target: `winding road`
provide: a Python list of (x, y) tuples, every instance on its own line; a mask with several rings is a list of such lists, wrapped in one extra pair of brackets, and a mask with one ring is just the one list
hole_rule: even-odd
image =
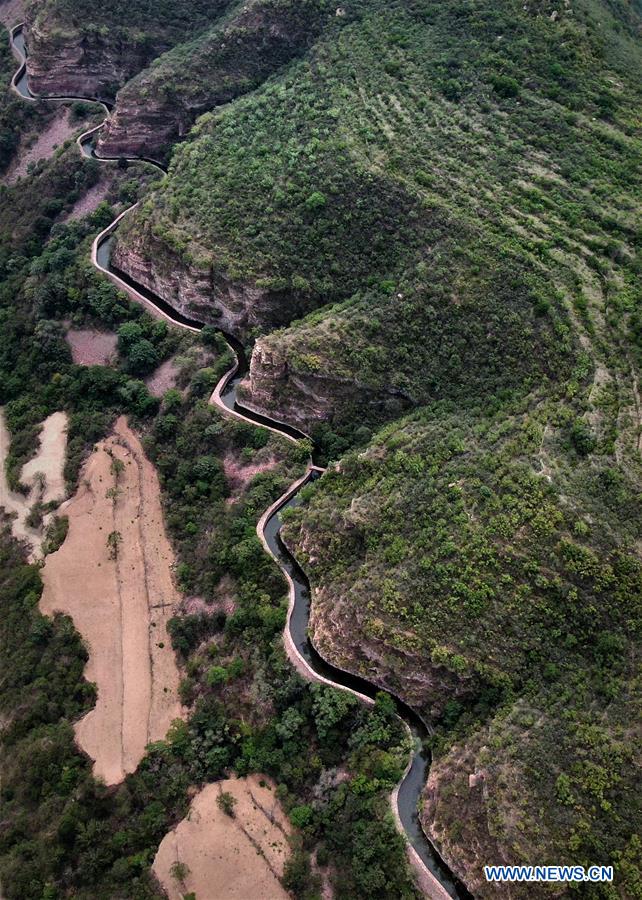
[[(310, 588), (306, 577), (280, 537), (281, 524), (280, 513), (300, 503), (299, 492), (302, 486), (322, 476), (324, 470), (311, 459), (304, 474), (263, 514), (257, 525), (257, 533), (266, 551), (280, 567), (289, 585), (289, 603), (284, 642), (288, 657), (300, 673), (311, 680), (353, 693), (364, 703), (372, 705), (380, 688), (365, 679), (333, 666), (318, 653), (308, 635), (310, 604)], [(417, 808), (427, 777), (431, 757), (423, 745), (430, 731), (417, 713), (397, 698), (393, 698), (399, 715), (411, 736), (414, 749), (402, 779), (391, 795), (391, 806), (398, 829), (407, 837), (409, 858), (418, 876), (418, 883), (425, 895), (433, 900), (468, 900), (472, 896), (447, 867), (421, 828)], [(136, 208), (135, 204), (114, 220), (92, 243), (92, 261), (95, 267), (136, 301), (145, 305), (155, 315), (176, 326), (195, 332), (201, 331), (205, 324), (184, 315), (110, 265), (110, 253), (115, 231), (123, 218)], [(307, 438), (305, 434), (283, 422), (256, 413), (237, 401), (237, 388), (247, 369), (247, 359), (243, 345), (237, 339), (221, 331), (235, 355), (235, 362), (216, 387), (209, 401), (224, 414), (268, 429), (296, 443)], [(62, 97), (37, 97), (29, 91), (23, 23), (10, 31), (11, 47), (20, 65), (12, 79), (11, 87), (23, 100), (84, 101), (101, 103), (107, 117), (103, 122), (79, 136), (77, 142), (82, 154), (109, 163), (116, 159), (96, 156), (94, 138), (110, 116), (110, 104), (100, 98)], [(166, 172), (159, 162), (146, 158), (130, 158), (130, 161), (144, 161)]]

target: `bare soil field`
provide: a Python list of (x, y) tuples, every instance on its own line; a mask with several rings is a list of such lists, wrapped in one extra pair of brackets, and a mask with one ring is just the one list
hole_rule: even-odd
[(43, 483), (43, 489), (40, 495), (40, 500), (44, 503), (64, 499), (65, 495), (64, 467), (65, 461), (66, 437), (68, 424), (67, 413), (60, 411), (52, 414), (44, 421), (42, 431), (40, 435), (40, 445), (37, 454), (22, 468), (21, 479), (25, 484), (33, 485), (37, 482)]
[(59, 551), (47, 556), (42, 573), (44, 588), (39, 608), (48, 616), (59, 610), (70, 615), (90, 650), (85, 676), (98, 685), (97, 706), (75, 725), (77, 743), (94, 761), (94, 773), (109, 785), (121, 782), (126, 774), (136, 770), (148, 743), (164, 738), (172, 721), (182, 715), (178, 695), (179, 674), (166, 625), (179, 601), (171, 573), (173, 557), (163, 524), (158, 479), (154, 468), (144, 455), (140, 442), (123, 417), (117, 420), (112, 436), (98, 444), (82, 470), (78, 492), (62, 507), (70, 522), (67, 539)]
[(71, 122), (69, 109), (61, 107), (56, 112), (47, 127), (43, 129), (32, 143), (19, 147), (3, 179), (5, 184), (11, 185), (27, 175), (29, 164), (51, 156), (56, 147), (61, 145), (77, 131), (78, 126)]
[(65, 412), (55, 412), (44, 421), (37, 453), (23, 468), (21, 474), (21, 481), (31, 489), (27, 495), (11, 491), (7, 482), (4, 465), (10, 448), (10, 436), (6, 426), (2, 409), (0, 407), (0, 505), (10, 514), (14, 513), (15, 517), (12, 524), (12, 530), (15, 537), (26, 541), (31, 548), (31, 558), (35, 560), (40, 554), (42, 539), (42, 530), (29, 527), (25, 521), (33, 504), (38, 499), (45, 503), (54, 500), (62, 500), (65, 495), (65, 485), (63, 473), (66, 453), (68, 419)]
[[(253, 775), (246, 778), (235, 778), (208, 785), (196, 795), (186, 818), (172, 831), (167, 834), (160, 845), (153, 864), (153, 872), (171, 900), (181, 900), (186, 893), (193, 892), (198, 900), (286, 900), (289, 896), (279, 881), (290, 852), (288, 840), (290, 825), (275, 797), (274, 784), (268, 779)], [(229, 793), (236, 801), (232, 818), (220, 809), (217, 801), (222, 793)], [(178, 861), (188, 868), (183, 880), (178, 879), (172, 869)]]
[(70, 346), (74, 363), (81, 365), (108, 365), (111, 361), (116, 352), (117, 336), (110, 332), (102, 332), (91, 329), (69, 329), (66, 335), (67, 342)]

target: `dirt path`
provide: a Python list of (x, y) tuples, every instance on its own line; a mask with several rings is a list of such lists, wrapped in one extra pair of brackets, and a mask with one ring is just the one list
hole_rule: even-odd
[[(12, 525), (12, 530), (15, 537), (26, 541), (31, 548), (31, 558), (35, 560), (40, 554), (42, 539), (42, 530), (29, 527), (26, 523), (26, 519), (34, 502), (39, 498), (44, 502), (63, 499), (65, 495), (64, 468), (66, 452), (68, 419), (65, 412), (57, 412), (48, 417), (43, 424), (38, 452), (23, 468), (21, 474), (21, 481), (30, 487), (30, 492), (26, 495), (10, 490), (6, 477), (4, 464), (8, 454), (11, 440), (4, 418), (3, 411), (0, 407), (0, 505), (10, 514), (15, 514)], [(39, 487), (39, 472), (44, 476), (44, 489), (41, 494)]]
[[(77, 493), (63, 508), (69, 519), (69, 535), (60, 550), (47, 557), (42, 573), (45, 586), (39, 607), (48, 616), (59, 610), (69, 614), (89, 647), (90, 656), (85, 676), (98, 685), (97, 706), (75, 726), (78, 743), (94, 761), (94, 773), (110, 785), (121, 782), (126, 774), (135, 770), (149, 742), (164, 738), (173, 719), (182, 715), (178, 697), (179, 675), (166, 626), (179, 600), (170, 574), (174, 558), (163, 526), (158, 479), (152, 465), (145, 457), (139, 440), (121, 416), (111, 437), (97, 445), (84, 467)], [(110, 533), (119, 535), (115, 553), (107, 546)]]
[[(181, 900), (186, 893), (194, 891), (197, 900), (286, 900), (289, 896), (279, 881), (289, 854), (288, 835), (290, 831), (289, 823), (275, 798), (274, 785), (266, 779), (254, 775), (241, 779), (232, 779), (205, 786), (194, 799), (187, 816), (175, 829), (167, 834), (160, 845), (153, 864), (153, 871), (167, 893), (169, 900)], [(218, 807), (217, 800), (222, 792), (231, 794), (236, 800), (233, 819)], [(178, 862), (187, 866), (188, 871), (183, 880), (177, 879), (171, 868)]]

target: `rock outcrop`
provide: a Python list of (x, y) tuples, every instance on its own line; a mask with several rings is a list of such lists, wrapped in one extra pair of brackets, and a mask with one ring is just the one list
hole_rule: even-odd
[(296, 538), (286, 526), (282, 535), (291, 552), (302, 561), (311, 582), (311, 606), (309, 622), (309, 632), (315, 646), (325, 659), (342, 669), (361, 676), (398, 697), (421, 714), (426, 721), (436, 721), (442, 716), (449, 701), (469, 698), (479, 691), (479, 680), (474, 674), (455, 673), (442, 663), (432, 661), (425, 648), (418, 645), (411, 634), (387, 626), (382, 622), (373, 622), (368, 608), (355, 602), (350, 592), (315, 585), (315, 561), (320, 559), (319, 532), (303, 523), (297, 530)]
[(144, 72), (119, 92), (114, 114), (100, 135), (97, 150), (103, 156), (162, 156), (173, 142), (185, 136), (198, 116), (255, 88), (276, 71), (305, 50), (314, 39), (329, 16), (317, 0), (287, 2), (270, 0), (253, 0), (223, 25), (217, 26), (190, 45), (168, 52), (155, 66)]
[(102, 29), (81, 35), (74, 31), (53, 30), (45, 29), (36, 20), (27, 23), (25, 38), (29, 52), (27, 67), (30, 88), (34, 93), (44, 96), (72, 96), (106, 98), (113, 97), (118, 86), (150, 62), (154, 52), (146, 45), (135, 46), (113, 32), (103, 33)]
[(338, 411), (358, 404), (365, 420), (373, 416), (388, 418), (395, 416), (411, 405), (410, 399), (394, 388), (382, 390), (359, 384), (352, 379), (331, 374), (331, 366), (313, 371), (275, 339), (258, 339), (251, 357), (249, 377), (239, 386), (239, 398), (247, 406), (264, 415), (271, 415), (306, 430), (316, 422), (330, 420)]
[(151, 291), (184, 315), (201, 322), (215, 325), (236, 337), (243, 338), (255, 327), (266, 329), (286, 324), (302, 312), (301, 305), (291, 293), (270, 291), (248, 283), (234, 283), (215, 270), (214, 264), (204, 269), (189, 261), (153, 235), (151, 229), (141, 229), (130, 229), (116, 242), (112, 255), (112, 265), (137, 283)]

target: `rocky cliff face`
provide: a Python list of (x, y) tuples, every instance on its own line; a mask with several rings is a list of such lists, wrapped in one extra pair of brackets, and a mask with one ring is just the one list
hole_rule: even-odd
[(33, 92), (45, 96), (72, 96), (108, 98), (114, 95), (116, 88), (147, 64), (151, 58), (149, 48), (135, 46), (111, 32), (96, 31), (82, 35), (75, 32), (53, 31), (43, 29), (36, 20), (27, 23), (25, 36), (28, 49), (27, 69), (30, 87)]
[(491, 834), (489, 829), (494, 803), (493, 779), (489, 768), (480, 765), (473, 747), (465, 744), (456, 746), (445, 756), (432, 762), (428, 781), (423, 793), (420, 821), (424, 832), (437, 847), (444, 860), (465, 884), (475, 897), (499, 897), (503, 900), (516, 896), (516, 885), (488, 885), (483, 874), (483, 864), (512, 864), (514, 860)]
[(287, 323), (300, 314), (301, 310), (296, 298), (287, 293), (273, 292), (250, 284), (234, 283), (215, 271), (214, 266), (205, 270), (187, 262), (165, 243), (159, 240), (147, 229), (140, 230), (130, 229), (116, 242), (112, 255), (112, 264), (134, 280), (156, 294), (184, 315), (202, 322), (212, 324), (237, 337), (244, 338), (252, 328), (269, 329)]
[(173, 103), (166, 103), (162, 98), (154, 97), (143, 100), (134, 91), (126, 89), (118, 94), (116, 106), (104, 127), (99, 133), (96, 151), (99, 157), (144, 157), (160, 159), (166, 156), (165, 150), (173, 143), (184, 136), (191, 126), (193, 119), (189, 118), (185, 121), (182, 109)]
[(333, 664), (351, 673), (360, 675), (401, 699), (420, 713), (425, 719), (434, 721), (442, 715), (449, 700), (466, 698), (474, 694), (479, 687), (474, 676), (455, 674), (443, 665), (431, 662), (424, 649), (413, 649), (405, 639), (407, 635), (400, 633), (397, 640), (394, 628), (383, 628), (380, 633), (375, 632), (368, 621), (369, 611), (355, 603), (352, 597), (314, 585), (314, 567), (319, 554), (315, 546), (318, 534), (304, 524), (296, 537), (286, 528), (283, 535), (286, 543), (297, 557), (303, 561), (306, 572), (311, 579), (312, 599), (309, 623), (311, 637), (320, 654)]
[(392, 388), (387, 391), (378, 391), (349, 379), (329, 374), (330, 368), (313, 372), (293, 355), (289, 354), (287, 347), (276, 339), (257, 339), (251, 358), (249, 375), (239, 387), (239, 398), (248, 406), (265, 415), (272, 415), (306, 430), (314, 423), (330, 419), (342, 408), (358, 404), (364, 415), (364, 421), (371, 416), (389, 418), (399, 414), (410, 405), (410, 400)]
[(157, 64), (119, 91), (115, 112), (99, 137), (98, 153), (105, 156), (138, 155), (154, 156), (163, 155), (171, 144), (185, 135), (200, 114), (228, 102), (256, 87), (272, 74), (306, 49), (319, 32), (328, 15), (322, 3), (312, 0), (302, 4), (299, 0), (251, 0), (225, 24), (214, 28), (191, 45), (187, 54), (183, 46), (166, 54)]

